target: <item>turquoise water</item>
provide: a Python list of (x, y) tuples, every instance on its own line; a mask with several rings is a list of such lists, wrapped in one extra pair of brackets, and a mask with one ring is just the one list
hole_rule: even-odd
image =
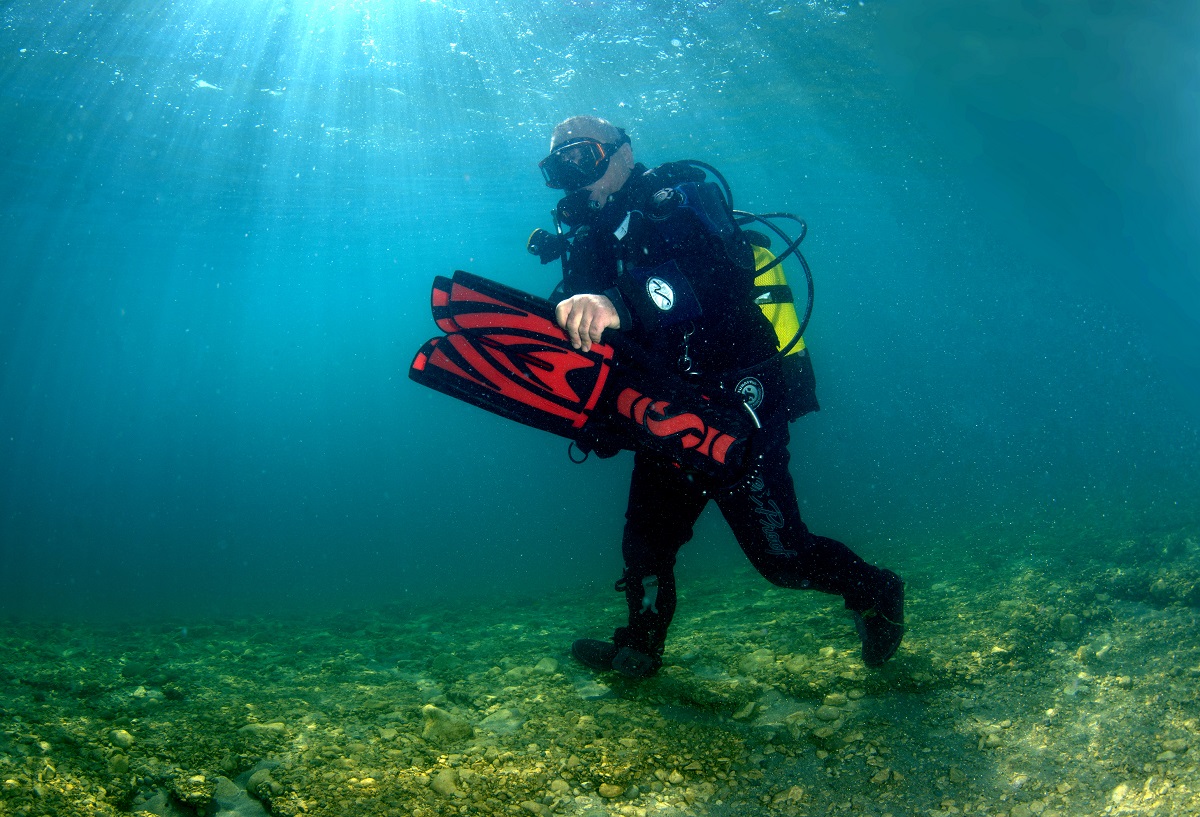
[[(1057, 534), (1100, 522), (1133, 531), (1195, 521), (1200, 377), (1195, 338), (1200, 312), (1195, 221), (1200, 194), (1197, 14), (1181, 5), (1120, 2), (529, 2), (200, 2), (99, 4), (16, 0), (0, 11), (0, 554), (0, 613), (23, 617), (188, 616), (319, 608), (591, 585), (599, 593), (615, 578), (629, 458), (570, 465), (563, 444), (415, 387), (405, 376), (413, 352), (435, 331), (427, 308), (431, 277), (462, 267), (544, 294), (557, 278), (522, 249), (556, 201), (536, 171), (555, 121), (591, 111), (628, 128), (641, 161), (699, 158), (723, 169), (742, 208), (793, 211), (806, 218), (818, 294), (809, 334), (824, 410), (794, 427), (794, 472), (811, 527), (846, 540), (871, 559), (900, 566), (930, 538), (1002, 539), (1019, 554), (1057, 553), (1081, 539)], [(700, 572), (741, 560), (718, 517), (706, 518), (683, 567)], [(973, 561), (969, 545), (948, 557)]]

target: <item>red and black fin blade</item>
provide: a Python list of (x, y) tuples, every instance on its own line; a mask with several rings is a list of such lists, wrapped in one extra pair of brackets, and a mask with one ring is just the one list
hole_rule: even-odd
[(503, 284), (460, 270), (449, 281), (441, 276), (435, 281), (433, 295), (433, 314), (438, 325), (444, 332), (463, 331), (518, 330), (528, 334), (543, 337), (547, 342), (569, 346), (569, 342), (555, 320), (554, 306), (550, 301)]
[(451, 279), (444, 276), (436, 276), (433, 283), (431, 294), (431, 307), (434, 320), (439, 329), (447, 333), (454, 332), (459, 328), (455, 322), (449, 306), (453, 287), (453, 283)]
[(511, 420), (572, 439), (580, 436), (600, 398), (607, 380), (611, 363), (604, 355), (563, 350), (560, 345), (549, 345), (519, 333), (456, 332), (426, 342), (415, 357), (409, 373), (411, 380)]
[(612, 452), (621, 449), (645, 450), (678, 463), (685, 468), (709, 474), (725, 485), (733, 484), (745, 475), (758, 434), (754, 422), (739, 398), (719, 393), (708, 397), (696, 386), (658, 368), (638, 366), (636, 349), (626, 349), (621, 367), (614, 366), (614, 347), (609, 343), (593, 344), (587, 353), (574, 349), (555, 321), (551, 302), (467, 272), (457, 271), (453, 278), (437, 277), (433, 289), (434, 318), (447, 335), (428, 341), (416, 355), (408, 375), (416, 382), (510, 420), (576, 441), (584, 448)]

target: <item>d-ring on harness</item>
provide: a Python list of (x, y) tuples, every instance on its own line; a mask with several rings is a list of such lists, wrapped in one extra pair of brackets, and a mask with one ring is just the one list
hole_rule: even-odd
[(681, 373), (688, 374), (692, 372), (694, 361), (690, 356), (689, 347), (689, 340), (691, 336), (695, 331), (695, 327), (694, 323), (689, 322), (688, 327), (685, 331), (682, 337), (682, 350), (677, 365)]

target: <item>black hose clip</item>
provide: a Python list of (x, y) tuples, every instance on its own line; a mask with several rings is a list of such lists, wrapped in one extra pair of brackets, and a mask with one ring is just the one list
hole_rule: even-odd
[(564, 235), (551, 233), (541, 228), (537, 228), (529, 236), (526, 248), (529, 253), (539, 257), (541, 264), (547, 264), (563, 256), (568, 248), (568, 241)]

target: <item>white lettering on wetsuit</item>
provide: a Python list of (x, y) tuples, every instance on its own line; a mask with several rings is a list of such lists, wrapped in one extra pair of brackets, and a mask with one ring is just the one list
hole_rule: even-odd
[(755, 512), (759, 519), (759, 525), (768, 543), (768, 551), (774, 555), (788, 557), (796, 557), (796, 551), (784, 547), (779, 533), (786, 525), (783, 514), (774, 500), (768, 498), (765, 504), (758, 496), (759, 492), (765, 487), (760, 479), (755, 479), (749, 496), (755, 506)]

